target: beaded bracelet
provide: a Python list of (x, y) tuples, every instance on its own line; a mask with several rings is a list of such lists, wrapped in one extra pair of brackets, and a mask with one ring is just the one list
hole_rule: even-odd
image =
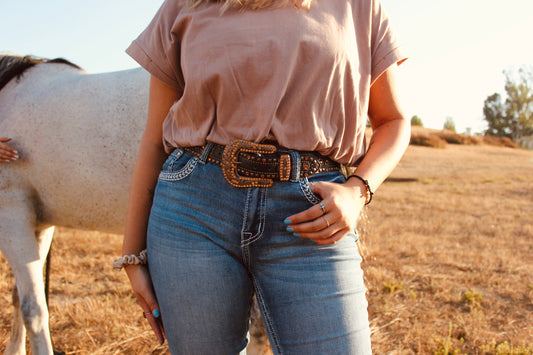
[(144, 249), (137, 255), (133, 254), (129, 255), (125, 255), (118, 259), (113, 262), (113, 269), (120, 271), (122, 268), (128, 265), (139, 264), (147, 264), (147, 251), (148, 250)]
[(353, 174), (348, 177), (350, 178), (354, 177), (362, 181), (365, 186), (367, 191), (367, 195), (369, 195), (368, 201), (365, 202), (365, 205), (368, 205), (372, 201), (373, 195), (374, 194), (369, 184), (368, 180), (367, 180), (356, 174)]

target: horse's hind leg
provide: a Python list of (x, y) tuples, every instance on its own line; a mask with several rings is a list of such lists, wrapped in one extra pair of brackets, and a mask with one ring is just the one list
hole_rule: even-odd
[(5, 354), (18, 354), (25, 354), (25, 345), (26, 331), (20, 310), (20, 304), (17, 290), (16, 285), (13, 285), (12, 296), (12, 301), (14, 309), (14, 312), (9, 344), (7, 346), (5, 350)]
[(18, 296), (21, 305), (14, 311), (19, 313), (15, 313), (12, 335), (15, 335), (6, 348), (5, 354), (25, 354), (25, 345), (24, 332), (21, 328), (20, 321), (22, 320), (29, 336), (33, 355), (53, 354), (50, 337), (48, 321), (48, 312), (44, 293), (43, 264), (50, 245), (53, 229), (49, 229), (42, 233), (36, 234), (34, 227), (35, 215), (31, 205), (27, 203), (20, 203), (28, 199), (17, 199), (19, 203), (6, 203), (0, 210), (0, 248), (11, 267), (15, 277)]

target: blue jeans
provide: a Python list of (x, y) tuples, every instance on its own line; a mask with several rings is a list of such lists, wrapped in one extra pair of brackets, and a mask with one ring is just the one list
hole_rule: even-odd
[(355, 232), (334, 245), (320, 246), (313, 241), (294, 236), (285, 230), (284, 218), (320, 203), (320, 197), (311, 191), (309, 181), (326, 181), (342, 183), (345, 179), (340, 172), (330, 172), (288, 182), (275, 182), (271, 188), (236, 188), (227, 183), (219, 166), (205, 162), (192, 154), (176, 149), (165, 163), (156, 188), (148, 229), (148, 255), (150, 272), (160, 307), (169, 346), (172, 354), (197, 355), (238, 354), (247, 344), (246, 336), (252, 297), (255, 291), (274, 354), (343, 354), (371, 354), (367, 304)]

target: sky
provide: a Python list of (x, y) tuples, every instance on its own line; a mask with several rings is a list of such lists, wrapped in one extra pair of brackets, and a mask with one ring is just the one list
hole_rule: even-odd
[[(482, 111), (484, 100), (495, 91), (504, 94), (504, 70), (512, 70), (524, 65), (533, 65), (533, 46), (528, 38), (533, 31), (533, 0), (381, 0), (401, 41), (405, 46), (409, 59), (397, 69), (398, 92), (406, 117), (419, 116), (425, 127), (441, 129), (447, 116), (452, 118), (458, 132), (470, 131), (474, 133), (482, 132), (485, 128)], [(27, 54), (50, 58), (63, 57), (79, 65), (89, 72), (105, 72), (132, 68), (139, 66), (123, 52), (129, 44), (147, 25), (161, 4), (163, 0), (97, 0), (85, 1), (49, 0), (45, 1), (27, 0), (22, 1), (0, 0), (0, 52)]]

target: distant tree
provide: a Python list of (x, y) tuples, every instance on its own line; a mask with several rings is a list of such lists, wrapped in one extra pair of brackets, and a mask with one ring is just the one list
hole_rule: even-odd
[(499, 137), (507, 137), (511, 138), (512, 127), (512, 123), (509, 118), (506, 114), (504, 104), (502, 103), (502, 99), (499, 93), (495, 93), (489, 96), (488, 96), (484, 103), (483, 111), (484, 117), (488, 124), (488, 127), (486, 131), (486, 134)]
[(447, 117), (446, 118), (443, 127), (444, 129), (454, 131), (452, 132), (456, 132), (455, 124), (453, 118), (449, 116)]
[(421, 118), (419, 116), (415, 115), (411, 117), (411, 126), (418, 126), (423, 127), (423, 123)]
[(498, 92), (490, 96), (485, 100), (483, 109), (484, 117), (488, 124), (486, 132), (488, 134), (501, 137), (508, 137), (518, 143), (523, 136), (533, 135), (533, 73), (531, 67), (521, 67), (517, 74), (512, 71), (504, 71), (506, 98), (504, 103)]

